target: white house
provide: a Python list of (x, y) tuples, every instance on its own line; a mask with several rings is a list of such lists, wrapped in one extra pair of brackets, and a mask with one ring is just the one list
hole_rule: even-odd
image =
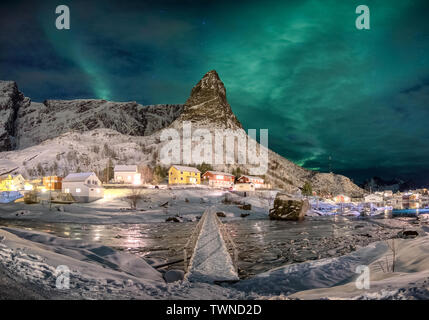
[(372, 203), (378, 205), (382, 205), (384, 200), (383, 195), (375, 194), (371, 194), (364, 197), (365, 203)]
[(63, 179), (62, 186), (62, 193), (70, 193), (76, 201), (81, 202), (91, 202), (99, 199), (104, 197), (104, 190), (101, 182), (97, 176), (94, 172), (88, 172), (84, 173), (70, 173), (67, 177)]
[(238, 183), (233, 186), (234, 191), (255, 191), (255, 184), (253, 183)]
[(255, 188), (262, 188), (264, 185), (264, 179), (260, 177), (244, 175), (239, 178), (238, 179), (238, 183), (250, 183), (254, 184)]
[(137, 165), (116, 165), (114, 168), (114, 181), (118, 183), (122, 183), (129, 184), (139, 185), (142, 183), (141, 178), (141, 173), (138, 173), (138, 170)]

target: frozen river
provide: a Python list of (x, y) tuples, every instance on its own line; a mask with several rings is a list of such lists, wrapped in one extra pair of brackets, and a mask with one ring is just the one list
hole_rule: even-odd
[[(262, 220), (250, 220), (244, 219), (225, 223), (239, 249), (239, 276), (243, 278), (286, 264), (342, 255), (353, 251), (359, 246), (364, 246), (374, 241), (388, 239), (395, 236), (401, 228), (388, 226), (381, 222), (390, 219), (380, 219), (360, 220), (336, 216), (332, 217), (311, 218), (301, 222), (271, 221), (266, 219)], [(196, 222), (176, 223), (120, 224), (105, 225), (58, 223), (48, 223), (32, 221), (26, 221), (0, 220), (0, 226), (4, 226), (41, 231), (61, 237), (87, 242), (98, 243), (118, 249), (130, 252), (145, 258), (153, 265), (158, 265), (168, 261), (183, 259), (183, 248), (195, 226)], [(172, 269), (183, 269), (183, 262), (166, 267)]]

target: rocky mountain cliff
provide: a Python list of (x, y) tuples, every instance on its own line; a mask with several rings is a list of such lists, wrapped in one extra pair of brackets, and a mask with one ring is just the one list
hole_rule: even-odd
[(147, 136), (168, 125), (182, 113), (184, 105), (155, 105), (143, 106), (133, 102), (111, 102), (103, 100), (86, 99), (82, 100), (47, 100), (42, 103), (36, 103), (25, 97), (18, 90), (16, 83), (8, 81), (0, 81), (0, 110), (1, 114), (0, 131), (0, 152), (17, 149), (21, 149), (39, 144), (45, 140), (54, 138), (72, 130), (84, 132), (100, 128), (112, 129), (126, 135), (137, 136)]
[[(108, 158), (119, 164), (145, 163), (151, 165), (159, 164), (160, 150), (164, 145), (160, 139), (162, 128), (181, 128), (183, 121), (190, 121), (193, 127), (205, 128), (211, 131), (215, 129), (229, 129), (241, 136), (247, 136), (227, 101), (226, 90), (215, 70), (207, 73), (192, 90), (189, 98), (184, 105), (148, 106), (143, 107), (134, 102), (118, 103), (101, 100), (74, 100), (70, 101), (50, 100), (40, 103), (34, 103), (20, 94), (14, 82), (0, 82), (0, 111), (2, 115), (0, 125), (0, 151), (15, 150), (0, 153), (0, 174), (15, 171), (34, 176), (43, 173), (65, 174), (75, 170), (91, 170), (98, 171), (104, 167)], [(296, 192), (307, 181), (311, 182), (315, 191), (334, 194), (362, 195), (363, 191), (346, 177), (339, 175), (314, 172), (298, 166), (268, 149), (269, 161), (265, 181), (290, 192)], [(238, 166), (245, 172), (249, 169), (249, 165), (214, 164), (214, 169), (230, 172)]]
[(184, 109), (182, 113), (175, 121), (176, 124), (180, 124), (184, 121), (190, 121), (194, 127), (207, 127), (205, 128), (221, 127), (227, 129), (240, 129), (243, 127), (236, 117), (227, 101), (226, 94), (226, 90), (224, 85), (216, 71), (212, 70), (207, 73), (193, 88), (189, 97), (184, 106)]
[(17, 117), (18, 112), (20, 108), (29, 104), (30, 100), (24, 97), (22, 93), (18, 91), (18, 88), (15, 82), (11, 81), (0, 81), (0, 151), (11, 150), (15, 147), (16, 125), (15, 125)]
[[(212, 70), (205, 74), (204, 76), (193, 88), (182, 113), (170, 126), (177, 129), (181, 128), (183, 121), (190, 121), (193, 128), (205, 128), (212, 132), (217, 129), (228, 129), (240, 136), (247, 136), (241, 124), (232, 111), (226, 97), (226, 90), (224, 85), (216, 71)], [(305, 169), (295, 164), (276, 153), (268, 149), (268, 158), (269, 160), (267, 173), (264, 175), (266, 182), (290, 192), (296, 192), (307, 180), (311, 183), (314, 190), (326, 194), (346, 194), (360, 196), (364, 191), (353, 183), (350, 179), (345, 176), (325, 173), (321, 173)], [(223, 164), (212, 166), (217, 170), (229, 172), (233, 169), (239, 167), (245, 171), (252, 167), (251, 165), (231, 165)], [(211, 138), (215, 139), (214, 134)]]

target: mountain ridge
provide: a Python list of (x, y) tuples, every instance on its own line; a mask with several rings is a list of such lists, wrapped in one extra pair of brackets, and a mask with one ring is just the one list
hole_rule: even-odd
[[(47, 100), (43, 103), (34, 103), (19, 92), (6, 92), (0, 80), (0, 112), (7, 112), (9, 123), (0, 123), (0, 128), (3, 132), (0, 148), (0, 156), (0, 174), (15, 167), (28, 175), (41, 173), (40, 167), (45, 172), (64, 174), (72, 170), (100, 170), (105, 166), (106, 158), (112, 158), (115, 163), (121, 164), (142, 163), (150, 165), (159, 164), (159, 155), (163, 144), (160, 137), (163, 128), (180, 128), (183, 122), (189, 122), (196, 128), (206, 128), (212, 131), (216, 128), (232, 130), (242, 136), (248, 137), (241, 124), (232, 111), (227, 99), (225, 86), (216, 71), (212, 69), (192, 89), (189, 97), (183, 105), (154, 106), (141, 113), (137, 112), (139, 105), (135, 102), (116, 103), (103, 100), (86, 99), (76, 100)], [(350, 181), (347, 177), (308, 170), (297, 165), (268, 149), (269, 164), (265, 176), (266, 182), (290, 192), (297, 192), (308, 180), (313, 186), (313, 190), (327, 194), (337, 194), (342, 193), (357, 196), (363, 195), (363, 190)], [(230, 171), (240, 166), (246, 173), (248, 165), (222, 165), (213, 165), (215, 170)], [(54, 133), (49, 130), (36, 134), (44, 127), (58, 123), (62, 125)], [(10, 122), (15, 116), (15, 128), (10, 130)], [(12, 91), (17, 90), (16, 83)], [(12, 85), (8, 84), (9, 91)]]

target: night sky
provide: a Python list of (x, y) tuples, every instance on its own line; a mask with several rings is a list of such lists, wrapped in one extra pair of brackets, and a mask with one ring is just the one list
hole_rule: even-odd
[[(104, 1), (1, 1), (0, 6), (0, 80), (17, 80), (20, 90), (34, 101), (49, 99), (97, 98), (118, 101), (136, 101), (142, 104), (184, 103), (192, 87), (209, 70), (216, 69), (225, 84), (230, 105), (245, 128), (268, 128), (270, 133), (270, 148), (298, 164), (308, 168), (345, 174), (358, 182), (375, 175), (387, 178), (400, 177), (429, 185), (429, 2), (425, 0), (330, 1), (181, 1)], [(60, 31), (55, 28), (55, 7), (61, 4), (69, 5), (71, 13), (71, 30)], [(371, 15), (371, 30), (356, 30), (356, 7), (361, 4), (369, 5)]]

